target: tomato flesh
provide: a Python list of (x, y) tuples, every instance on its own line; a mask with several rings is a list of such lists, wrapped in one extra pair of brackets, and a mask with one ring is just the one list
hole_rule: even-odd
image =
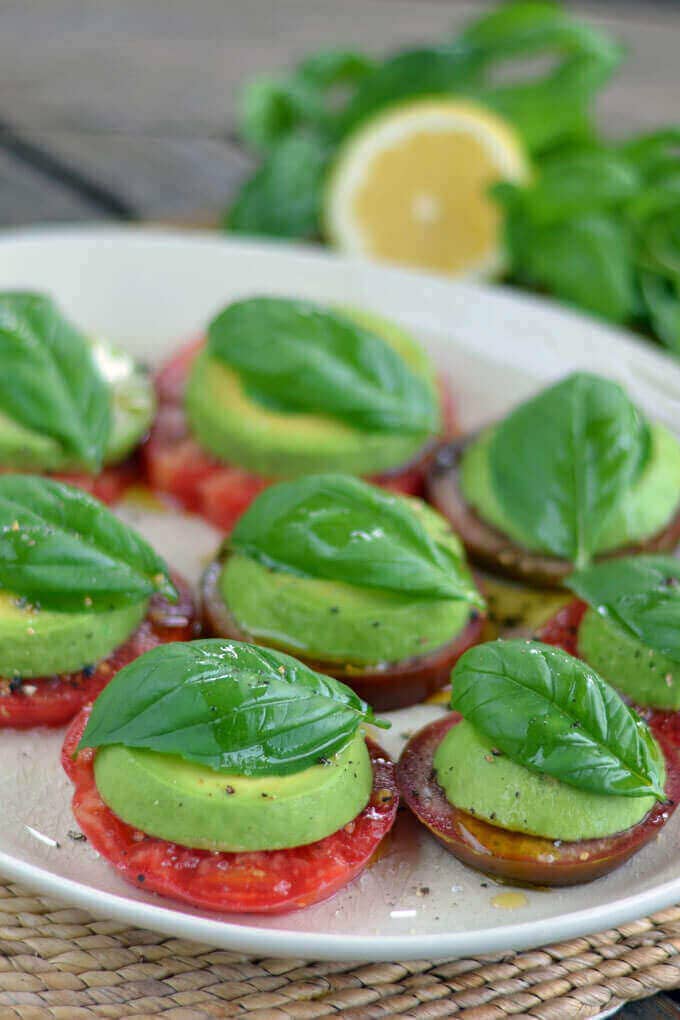
[[(240, 516), (255, 498), (272, 480), (222, 462), (202, 449), (190, 434), (183, 407), (184, 390), (193, 359), (205, 343), (201, 339), (191, 342), (163, 367), (156, 378), (159, 407), (156, 420), (143, 450), (147, 478), (151, 487), (167, 494), (186, 510), (199, 514), (221, 530), (230, 531)], [(408, 495), (423, 496), (425, 487), (425, 474), (433, 450), (429, 449), (403, 469), (378, 475), (368, 479), (384, 488)], [(450, 396), (442, 385), (442, 409), (446, 436), (455, 433), (455, 414)]]
[(315, 843), (283, 850), (233, 853), (196, 850), (147, 835), (125, 823), (106, 806), (97, 789), (94, 774), (94, 751), (88, 748), (73, 756), (89, 716), (90, 707), (85, 707), (67, 730), (61, 763), (75, 787), (72, 805), (75, 819), (95, 850), (106, 858), (134, 886), (204, 909), (223, 912), (278, 913), (297, 909), (327, 899), (357, 876), (367, 865), (395, 821), (398, 801), (394, 766), (377, 744), (367, 739), (373, 770), (373, 784), (370, 801), (364, 810), (344, 828)]
[(450, 728), (463, 719), (458, 713), (451, 713), (427, 725), (410, 739), (403, 752), (397, 768), (397, 776), (401, 796), (416, 816), (449, 852), (473, 868), (520, 884), (544, 886), (566, 886), (590, 881), (615, 869), (655, 837), (673, 812), (680, 796), (680, 724), (677, 713), (656, 713), (650, 717), (649, 724), (665, 755), (667, 775), (665, 790), (669, 801), (655, 805), (638, 824), (618, 834), (597, 839), (568, 842), (548, 839), (500, 828), (457, 808), (449, 802), (436, 780), (433, 765), (435, 750)]
[(90, 667), (75, 673), (28, 679), (15, 689), (8, 679), (0, 679), (0, 728), (26, 729), (37, 726), (60, 726), (66, 724), (83, 706), (92, 701), (124, 666), (159, 644), (189, 640), (198, 634), (197, 616), (190, 588), (175, 575), (174, 581), (179, 593), (179, 601), (173, 604), (159, 594), (152, 597), (146, 617), (129, 638), (106, 658)]

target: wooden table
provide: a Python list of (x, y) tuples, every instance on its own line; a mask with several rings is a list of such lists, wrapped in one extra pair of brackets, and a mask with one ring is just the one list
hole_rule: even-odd
[[(250, 157), (238, 147), (233, 130), (235, 89), (245, 75), (284, 66), (310, 49), (345, 43), (378, 51), (421, 39), (436, 38), (484, 4), (439, 0), (158, 0), (7, 0), (0, 6), (0, 225), (10, 226), (48, 222), (150, 219), (213, 222), (252, 163)], [(613, 135), (680, 120), (680, 4), (675, 0), (653, 3), (605, 0), (571, 6), (617, 34), (632, 50), (624, 71), (600, 100), (600, 118)], [(680, 1017), (680, 992), (631, 1005), (620, 1014), (626, 1020)]]

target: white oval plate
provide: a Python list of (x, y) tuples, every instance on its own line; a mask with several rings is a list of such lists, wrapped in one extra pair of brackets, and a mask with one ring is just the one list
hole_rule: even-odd
[[(220, 305), (247, 293), (278, 293), (370, 308), (409, 326), (432, 352), (451, 384), (465, 427), (477, 427), (544, 383), (580, 366), (618, 378), (647, 410), (680, 432), (680, 364), (652, 347), (547, 302), (501, 289), (463, 284), (335, 257), (310, 248), (228, 240), (216, 236), (140, 229), (77, 229), (9, 234), (0, 239), (0, 288), (21, 287), (50, 290), (81, 326), (114, 339), (145, 360), (157, 364), (201, 328)], [(71, 840), (70, 789), (58, 763), (61, 732), (42, 731), (26, 734), (3, 732), (0, 741), (0, 872), (36, 890), (74, 903), (99, 915), (252, 954), (367, 961), (450, 957), (539, 945), (617, 925), (680, 900), (680, 810), (654, 843), (609, 877), (566, 891), (530, 891), (514, 911), (501, 909), (503, 888), (457, 862), (403, 814), (382, 858), (349, 887), (325, 904), (276, 918), (220, 916), (182, 908), (129, 887), (85, 843)], [(147, 513), (133, 507), (126, 510), (175, 566), (195, 580), (217, 542), (217, 534), (197, 519)], [(437, 715), (439, 707), (423, 706), (393, 714), (393, 729), (383, 742), (398, 754), (404, 734)]]

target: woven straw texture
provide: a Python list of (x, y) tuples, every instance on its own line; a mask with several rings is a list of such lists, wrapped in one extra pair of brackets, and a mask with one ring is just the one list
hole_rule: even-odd
[(244, 1016), (252, 1020), (334, 1017), (363, 1020), (396, 1016), (426, 1020), (454, 1016), (460, 1020), (501, 1020), (507, 1016), (559, 1020), (593, 1017), (620, 1004), (680, 985), (680, 906), (616, 929), (538, 950), (435, 963), (425, 961), (394, 964), (313, 963), (297, 960), (255, 959), (107, 921), (97, 921), (85, 912), (39, 898), (14, 885), (0, 885), (0, 1018), (28, 1020), (88, 1020), (92, 1018), (163, 1018), (167, 1020), (204, 1020)]

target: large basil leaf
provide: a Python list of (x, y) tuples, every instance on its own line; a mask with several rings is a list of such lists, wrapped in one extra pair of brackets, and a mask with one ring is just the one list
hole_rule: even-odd
[(141, 536), (122, 522), (102, 504), (79, 489), (36, 476), (5, 474), (0, 477), (0, 588), (39, 603), (46, 608), (85, 611), (88, 607), (101, 608), (102, 602), (122, 604), (140, 601), (157, 591), (172, 599), (177, 596), (166, 565)]
[(310, 767), (344, 747), (363, 721), (374, 721), (370, 707), (341, 682), (314, 672), (289, 655), (247, 644), (214, 639), (164, 645), (149, 651), (122, 669), (97, 699), (78, 748), (118, 744), (175, 755), (219, 771), (251, 775), (289, 774)]
[(379, 336), (342, 315), (308, 302), (279, 298), (262, 297), (239, 301), (227, 307), (210, 325), (208, 335), (209, 352), (237, 372), (251, 395), (269, 405), (291, 412), (316, 412), (334, 417), (362, 429), (401, 433), (436, 432), (439, 415), (436, 397), (430, 384), (413, 372), (399, 355)]
[(652, 795), (663, 801), (661, 753), (644, 721), (624, 703), (618, 694), (584, 663), (556, 647), (528, 641), (494, 641), (472, 648), (461, 657), (452, 674), (452, 706), (514, 761), (534, 771), (545, 773), (567, 784), (594, 793), (635, 797)]
[(312, 577), (344, 582), (358, 586), (406, 593), (419, 597), (462, 599), (479, 606), (483, 604), (465, 564), (446, 546), (437, 542), (430, 536), (404, 499), (351, 477), (339, 475), (317, 475), (278, 484), (264, 490), (238, 521), (230, 540), (232, 547), (270, 566)]
[(53, 438), (63, 447), (65, 456), (74, 463), (95, 471), (101, 467), (110, 427), (110, 394), (107, 384), (96, 368), (90, 345), (85, 337), (63, 317), (54, 303), (47, 296), (25, 292), (0, 292), (0, 411), (26, 428)]
[(565, 582), (568, 587), (602, 615), (610, 618), (647, 646), (680, 663), (680, 560), (669, 556), (654, 556), (650, 555), (608, 561), (574, 574)]
[(620, 386), (603, 378), (586, 373), (576, 373), (544, 391), (512, 412), (494, 433), (490, 453), (492, 482), (498, 499), (506, 515), (526, 537), (528, 543), (537, 543), (548, 552), (567, 559), (582, 567), (586, 565), (597, 548), (597, 540), (606, 518), (635, 479), (648, 453), (649, 441), (648, 426)]

